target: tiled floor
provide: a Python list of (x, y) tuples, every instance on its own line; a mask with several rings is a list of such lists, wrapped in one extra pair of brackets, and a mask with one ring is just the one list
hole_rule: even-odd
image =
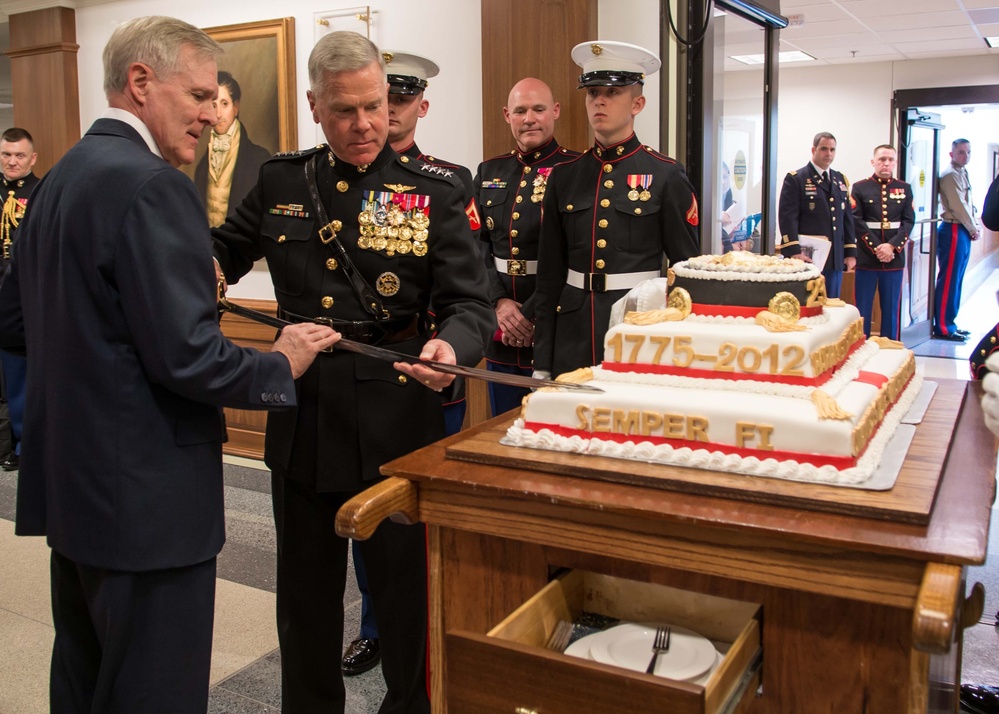
[[(214, 714), (272, 714), (280, 711), (279, 655), (274, 620), (274, 537), (269, 491), (269, 476), (259, 463), (229, 458), (225, 467), (228, 541), (218, 560), (217, 608), (209, 711)], [(53, 634), (48, 589), (49, 550), (41, 538), (17, 538), (13, 533), (16, 474), (0, 472), (0, 714), (42, 714), (47, 711), (48, 662)], [(969, 569), (968, 582), (982, 581), (986, 586), (985, 623), (965, 631), (964, 681), (999, 685), (999, 628), (992, 626), (999, 606), (999, 527), (991, 530), (990, 559), (983, 567)], [(348, 692), (347, 714), (376, 713), (385, 689), (378, 667), (366, 674), (346, 680)], [(985, 331), (999, 316), (995, 298), (995, 287), (987, 280), (961, 310), (975, 321), (967, 327)], [(928, 378), (969, 378), (966, 359), (919, 358), (918, 367)], [(351, 580), (344, 595), (348, 641), (356, 634), (361, 604), (355, 583)]]

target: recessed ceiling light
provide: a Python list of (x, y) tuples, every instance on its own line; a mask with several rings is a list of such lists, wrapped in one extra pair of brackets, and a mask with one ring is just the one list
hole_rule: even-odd
[[(786, 51), (779, 52), (779, 62), (783, 63), (805, 61), (815, 61), (814, 57), (798, 50)], [(764, 64), (764, 54), (752, 54), (746, 55), (731, 56), (730, 58), (748, 65), (759, 65)]]
[(995, 48), (999, 47), (999, 36), (991, 36), (985, 38), (985, 42), (986, 41), (990, 48)]

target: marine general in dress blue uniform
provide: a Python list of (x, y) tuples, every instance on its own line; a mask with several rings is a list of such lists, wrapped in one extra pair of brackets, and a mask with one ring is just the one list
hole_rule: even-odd
[(802, 257), (802, 249), (799, 237), (803, 235), (824, 237), (832, 242), (828, 257), (822, 271), (825, 278), (827, 296), (840, 297), (843, 268), (851, 272), (856, 264), (856, 243), (847, 181), (843, 174), (830, 168), (836, 149), (836, 138), (831, 134), (822, 131), (813, 138), (812, 160), (802, 168), (786, 175), (780, 195), (778, 214), (781, 232), (780, 251), (786, 257)]
[(915, 220), (913, 191), (910, 185), (893, 176), (896, 163), (896, 151), (891, 145), (880, 145), (875, 149), (872, 161), (874, 176), (856, 182), (852, 188), (854, 227), (859, 242), (856, 269), (855, 302), (863, 318), (865, 336), (870, 336), (875, 290), (879, 295), (881, 314), (880, 336), (899, 340), (899, 315), (905, 251)]
[[(335, 31), (321, 38), (309, 58), (309, 106), (330, 144), (264, 163), (258, 184), (222, 227), (214, 230), (216, 256), (227, 277), (244, 275), (258, 258), (266, 256), (280, 313), (291, 320), (328, 319), (344, 336), (437, 360), (474, 366), (496, 327), (480, 254), (473, 249), (463, 185), (437, 166), (396, 153), (388, 143), (387, 81), (380, 51), (362, 35)], [(340, 656), (348, 542), (335, 534), (336, 511), (347, 499), (383, 478), (381, 465), (444, 436), (441, 390), (453, 379), (423, 367), (400, 366), (336, 350), (319, 358), (298, 383), (299, 408), (266, 424), (265, 461), (272, 470), (277, 549), (277, 607), (282, 666), (283, 713), (343, 712), (345, 703)], [(427, 621), (425, 528), (386, 521), (361, 545), (377, 622), (387, 694), (379, 710), (383, 714), (423, 714), (429, 711), (425, 676)], [(436, 327), (432, 329), (426, 317), (431, 304), (436, 312)]]
[(665, 257), (672, 264), (698, 254), (698, 203), (682, 165), (640, 142), (634, 132), (634, 118), (646, 105), (641, 89), (646, 76), (658, 70), (660, 61), (652, 52), (625, 43), (596, 41), (577, 44), (571, 58), (583, 68), (579, 88), (586, 90), (586, 108), (595, 136), (595, 146), (573, 161), (555, 167), (548, 178), (544, 204), (536, 297), (535, 371), (554, 376), (601, 362), (611, 306), (641, 281), (660, 276)]
[[(547, 84), (535, 78), (525, 78), (513, 86), (503, 111), (516, 142), (516, 149), (484, 161), (479, 165), (474, 184), (484, 223), (480, 236), (490, 282), (490, 297), (495, 309), (499, 329), (487, 349), (488, 370), (529, 376), (533, 373), (535, 300), (542, 207), (549, 175), (555, 165), (579, 156), (579, 152), (562, 147), (554, 137), (555, 124), (561, 109)], [(493, 416), (518, 407), (529, 390), (521, 387), (489, 383), (489, 393)]]

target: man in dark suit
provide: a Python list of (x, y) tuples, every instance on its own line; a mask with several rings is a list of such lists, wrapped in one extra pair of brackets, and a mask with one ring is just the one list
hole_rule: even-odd
[(830, 167), (836, 153), (836, 138), (828, 132), (820, 132), (813, 137), (812, 159), (807, 165), (786, 175), (780, 195), (778, 215), (782, 237), (778, 247), (785, 257), (802, 258), (811, 262), (811, 258), (803, 254), (799, 237), (803, 235), (820, 236), (831, 241), (831, 247), (823, 269), (827, 296), (839, 298), (844, 270), (853, 271), (856, 264), (856, 243), (847, 181), (844, 175)]
[(660, 59), (650, 51), (624, 43), (599, 41), (582, 43), (572, 49), (572, 59), (583, 68), (578, 89), (585, 89), (587, 115), (595, 137), (595, 146), (578, 158), (554, 167), (546, 182), (536, 292), (535, 372), (553, 376), (600, 363), (612, 305), (640, 282), (660, 276), (665, 257), (672, 264), (699, 254), (698, 233), (699, 216), (697, 198), (681, 164), (641, 143), (634, 132), (634, 119), (646, 104), (642, 89), (645, 79), (660, 68)]
[(199, 193), (204, 199), (210, 226), (223, 224), (225, 218), (243, 199), (256, 182), (260, 167), (272, 155), (266, 149), (252, 142), (245, 125), (239, 118), (241, 95), (240, 85), (229, 72), (221, 71), (218, 73), (219, 95), (215, 107), (219, 120), (211, 131), (207, 150), (195, 170), (195, 183)]
[[(241, 277), (259, 257), (267, 257), (280, 314), (294, 321), (327, 320), (346, 337), (433, 360), (475, 365), (495, 329), (481, 256), (473, 249), (463, 186), (447, 168), (397, 154), (388, 143), (388, 101), (386, 72), (380, 50), (358, 33), (340, 31), (322, 37), (309, 56), (309, 107), (329, 142), (314, 149), (274, 157), (263, 166), (258, 184), (223, 225), (213, 230), (216, 257), (227, 278)], [(318, 360), (299, 383), (299, 408), (268, 418), (264, 458), (271, 469), (277, 543), (277, 613), (282, 672), (282, 711), (286, 714), (343, 713), (345, 702), (340, 656), (344, 622), (342, 599), (347, 572), (348, 541), (335, 535), (335, 514), (348, 499), (383, 478), (379, 469), (385, 463), (444, 436), (441, 391), (454, 379), (419, 365), (381, 362), (365, 356), (336, 352)], [(425, 527), (385, 521), (361, 546), (378, 626), (382, 669), (388, 690), (380, 714), (423, 714), (429, 711), (426, 683), (427, 600)], [(436, 314), (433, 326), (426, 319), (431, 304)]]
[(55, 633), (50, 684), (51, 711), (201, 714), (207, 709), (215, 588), (215, 559), (224, 541), (221, 406), (258, 409), (295, 406), (297, 379), (319, 351), (333, 344), (338, 336), (328, 327), (296, 325), (283, 331), (270, 354), (240, 348), (227, 341), (218, 326), (209, 230), (193, 185), (176, 167), (192, 161), (200, 132), (215, 122), (216, 55), (222, 49), (200, 30), (170, 17), (131, 20), (115, 29), (104, 51), (105, 89), (110, 107), (36, 188), (0, 289), (0, 347), (26, 351), (29, 362), (24, 438), (17, 494), (16, 533), (47, 536), (52, 549), (51, 576)]

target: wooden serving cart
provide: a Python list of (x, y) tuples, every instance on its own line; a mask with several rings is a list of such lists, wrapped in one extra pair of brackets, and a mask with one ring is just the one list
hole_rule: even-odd
[[(351, 500), (338, 513), (338, 533), (364, 539), (387, 517), (428, 526), (432, 703), (434, 712), (545, 714), (589, 712), (747, 712), (768, 714), (957, 711), (962, 626), (979, 618), (984, 600), (980, 587), (965, 599), (965, 568), (984, 563), (992, 501), (995, 495), (996, 440), (983, 424), (979, 384), (937, 379), (938, 389), (917, 431), (894, 489), (879, 493), (607, 460), (609, 465), (571, 454), (530, 454), (498, 444), (514, 415), (505, 415), (389, 463), (382, 470), (389, 478)], [(677, 682), (556, 653), (542, 646), (560, 619), (577, 613), (586, 598), (628, 616), (639, 602), (653, 602), (656, 614), (697, 624), (728, 649), (722, 664), (705, 685)]]

